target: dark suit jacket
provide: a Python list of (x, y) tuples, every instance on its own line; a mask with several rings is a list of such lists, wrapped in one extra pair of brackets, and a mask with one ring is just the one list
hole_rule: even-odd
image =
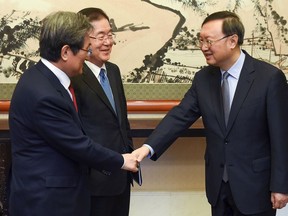
[[(100, 84), (95, 76), (88, 66), (84, 64), (82, 75), (73, 79), (73, 85), (75, 89), (79, 110), (79, 114), (85, 131), (93, 140), (103, 144), (106, 147), (120, 153), (130, 152), (133, 148), (132, 143), (132, 139), (130, 133), (130, 126), (127, 117), (127, 105), (120, 73), (118, 66), (112, 63), (108, 62), (106, 64), (107, 73), (114, 98), (117, 114), (114, 111)], [(96, 196), (116, 195), (122, 193), (127, 185), (127, 175), (127, 171), (121, 170), (115, 172), (111, 175), (104, 175), (100, 172), (96, 170), (91, 170), (90, 184), (92, 194)], [(131, 181), (129, 177), (128, 181)]]
[(239, 210), (245, 214), (254, 214), (271, 208), (270, 192), (288, 193), (288, 92), (286, 78), (280, 70), (264, 62), (254, 59), (245, 52), (246, 56), (232, 104), (228, 123), (226, 131), (221, 98), (221, 73), (219, 68), (209, 66), (196, 73), (192, 86), (185, 95), (180, 104), (169, 112), (146, 142), (155, 150), (154, 160), (160, 157), (163, 152), (172, 144), (182, 131), (190, 126), (201, 116), (205, 127), (207, 145), (205, 155), (206, 185), (206, 194), (211, 205), (215, 205), (218, 197), (223, 174), (223, 168), (226, 163), (231, 188), (234, 200)]
[(89, 211), (90, 195), (87, 189), (87, 171), (89, 166), (104, 172), (112, 172), (120, 169), (123, 164), (123, 157), (118, 153), (102, 147), (83, 134), (82, 127), (70, 97), (55, 75), (40, 61), (37, 65), (32, 67), (22, 75), (15, 89), (11, 102), (9, 121), (12, 145), (12, 173), (10, 203), (10, 216), (50, 215), (69, 216), (90, 215)]

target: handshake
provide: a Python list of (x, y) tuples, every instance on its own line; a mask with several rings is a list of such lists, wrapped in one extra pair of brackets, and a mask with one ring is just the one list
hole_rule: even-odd
[(139, 170), (140, 163), (143, 159), (144, 158), (148, 156), (150, 152), (149, 148), (145, 146), (143, 146), (135, 150), (131, 153), (123, 154), (122, 155), (124, 159), (124, 163), (122, 167), (122, 169), (129, 171), (136, 172)]

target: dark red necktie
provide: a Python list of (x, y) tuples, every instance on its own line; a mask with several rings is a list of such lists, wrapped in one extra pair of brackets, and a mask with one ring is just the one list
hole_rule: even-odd
[(76, 99), (74, 89), (71, 84), (70, 84), (69, 88), (68, 88), (72, 96), (72, 100), (75, 108), (78, 113), (78, 108)]

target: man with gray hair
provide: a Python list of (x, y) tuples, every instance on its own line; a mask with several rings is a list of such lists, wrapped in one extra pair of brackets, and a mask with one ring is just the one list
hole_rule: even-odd
[[(114, 43), (114, 35), (111, 28), (108, 15), (100, 8), (89, 7), (83, 9), (79, 12), (87, 17), (94, 28), (90, 35), (91, 47), (93, 52), (87, 59), (83, 67), (83, 72), (81, 76), (76, 76), (72, 81), (75, 91), (79, 108), (79, 115), (85, 131), (87, 135), (97, 142), (114, 151), (121, 153), (133, 151), (133, 145), (129, 121), (127, 115), (127, 104), (119, 67), (115, 64), (109, 61)], [(91, 192), (91, 211), (90, 216), (129, 216), (130, 196), (132, 178), (131, 173), (124, 170), (119, 170), (112, 175), (104, 175), (97, 170), (91, 169), (89, 180), (89, 189)], [(108, 83), (108, 92), (104, 83)]]
[(120, 169), (126, 169), (134, 172), (138, 171), (136, 158), (129, 154), (121, 154), (103, 147), (98, 143), (96, 143), (84, 134), (81, 123), (78, 117), (77, 106), (73, 89), (70, 84), (70, 78), (81, 73), (85, 58), (91, 54), (89, 35), (92, 28), (85, 16), (70, 12), (57, 12), (49, 15), (43, 20), (40, 37), (40, 52), (41, 60), (22, 75), (16, 86), (11, 102), (9, 121), (12, 146), (12, 167), (11, 172), (9, 210), (11, 216), (30, 216), (35, 215), (40, 216), (78, 216), (89, 215), (90, 194), (86, 187), (86, 176), (89, 171), (88, 167), (93, 167), (105, 175), (110, 174)]

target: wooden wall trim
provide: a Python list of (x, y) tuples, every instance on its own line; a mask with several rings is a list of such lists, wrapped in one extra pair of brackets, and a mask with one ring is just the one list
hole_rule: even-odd
[(0, 112), (8, 112), (9, 110), (10, 105), (10, 101), (8, 100), (4, 100), (6, 101), (0, 101)]
[[(149, 112), (154, 111), (156, 112), (161, 111), (166, 112), (170, 110), (173, 107), (179, 104), (179, 100), (128, 100), (127, 103), (128, 112), (132, 112), (136, 111), (143, 112)], [(10, 101), (8, 100), (4, 100), (0, 101), (0, 112), (8, 112), (9, 110), (10, 105)]]
[(131, 100), (127, 101), (127, 106), (128, 112), (131, 111), (147, 112), (156, 111), (154, 112), (162, 111), (166, 112), (168, 111), (175, 106), (179, 104), (179, 100)]

